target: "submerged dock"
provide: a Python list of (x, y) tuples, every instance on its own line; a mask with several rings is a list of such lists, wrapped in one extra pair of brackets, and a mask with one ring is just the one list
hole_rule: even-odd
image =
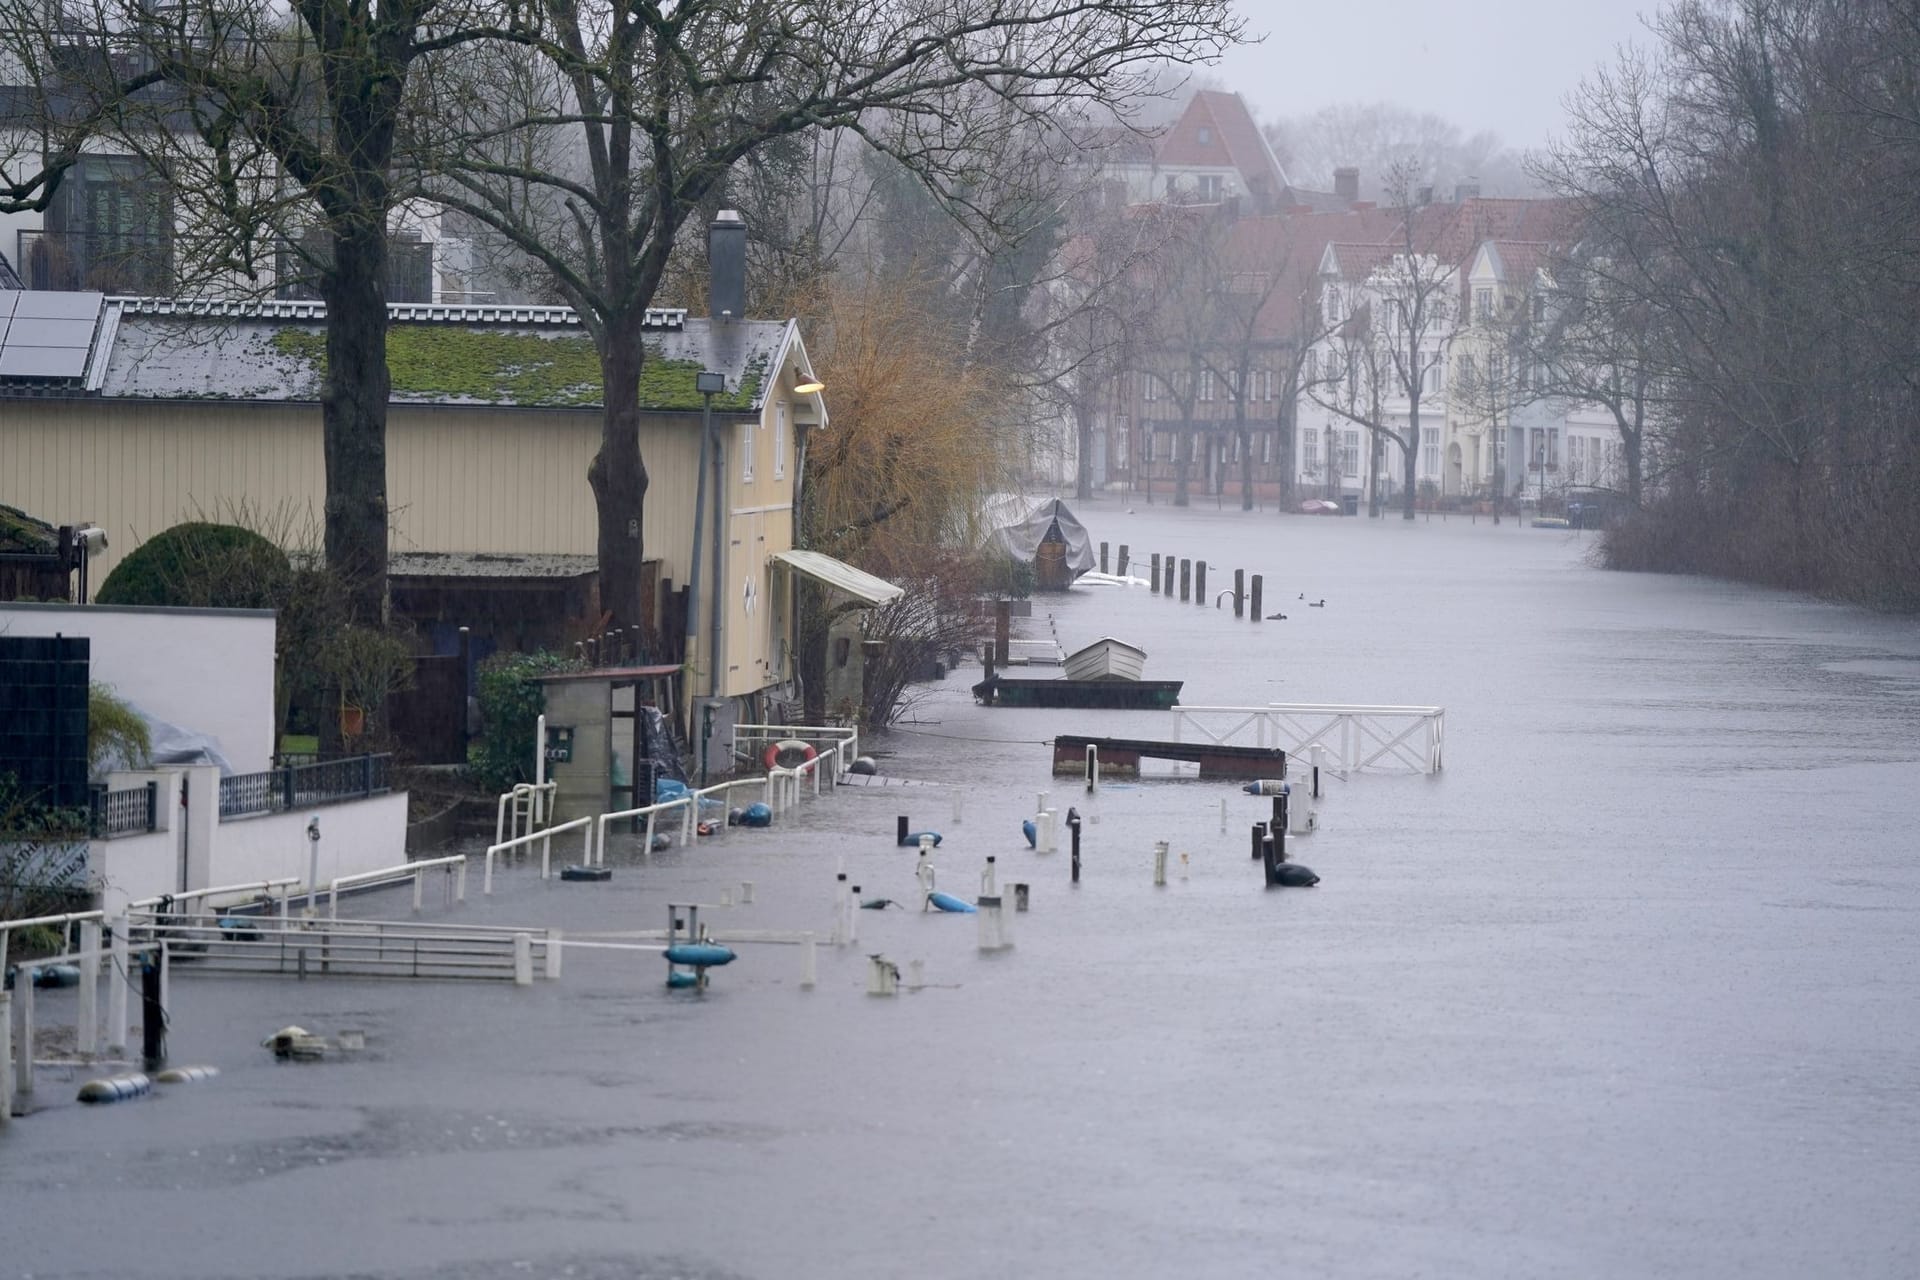
[(1077, 775), (1086, 770), (1089, 745), (1096, 750), (1102, 775), (1138, 776), (1143, 757), (1198, 763), (1201, 779), (1224, 778), (1238, 779), (1285, 778), (1288, 752), (1281, 748), (1099, 737), (1062, 734), (1054, 738), (1053, 774), (1058, 775)]

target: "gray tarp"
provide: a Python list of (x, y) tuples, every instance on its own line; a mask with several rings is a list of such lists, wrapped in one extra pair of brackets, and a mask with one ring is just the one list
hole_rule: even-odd
[[(212, 764), (218, 766), (223, 776), (233, 774), (232, 766), (225, 756), (217, 738), (160, 719), (136, 704), (129, 703), (130, 708), (146, 722), (151, 742), (150, 768), (172, 764)], [(137, 767), (115, 757), (102, 762), (101, 772)]]
[(1063, 501), (1050, 497), (1033, 504), (1027, 514), (992, 530), (983, 542), (984, 549), (997, 549), (1018, 560), (1032, 562), (1040, 544), (1057, 528), (1057, 537), (1066, 544), (1066, 564), (1076, 575), (1092, 569), (1098, 564), (1087, 532)]

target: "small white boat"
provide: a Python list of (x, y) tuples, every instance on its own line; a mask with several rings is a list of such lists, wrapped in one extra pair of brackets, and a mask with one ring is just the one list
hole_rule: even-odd
[(1069, 680), (1123, 680), (1136, 681), (1141, 678), (1146, 655), (1143, 649), (1111, 637), (1105, 637), (1065, 657), (1063, 665), (1065, 678)]

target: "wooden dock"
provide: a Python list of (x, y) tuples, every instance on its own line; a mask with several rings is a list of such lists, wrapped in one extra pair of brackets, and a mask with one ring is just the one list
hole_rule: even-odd
[(1012, 679), (996, 675), (974, 684), (971, 693), (981, 704), (1014, 707), (1048, 707), (1163, 710), (1176, 706), (1183, 681), (1078, 680), (1056, 679)]
[(1199, 764), (1201, 779), (1238, 779), (1285, 778), (1288, 752), (1281, 748), (1234, 746), (1205, 742), (1196, 743), (1113, 738), (1060, 734), (1054, 740), (1053, 774), (1058, 775), (1079, 775), (1085, 771), (1087, 746), (1096, 747), (1102, 776), (1139, 776), (1141, 758), (1175, 760)]

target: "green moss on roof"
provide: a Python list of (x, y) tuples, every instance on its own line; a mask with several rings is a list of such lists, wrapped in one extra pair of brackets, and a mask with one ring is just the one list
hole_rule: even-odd
[(58, 540), (53, 527), (29, 515), (20, 509), (0, 504), (0, 551), (17, 554), (50, 555), (58, 553)]
[[(485, 331), (448, 325), (395, 325), (387, 333), (387, 358), (394, 396), (409, 399), (442, 399), (550, 407), (591, 407), (601, 404), (601, 366), (590, 337), (570, 335), (549, 338), (533, 334)], [(698, 411), (703, 405), (694, 380), (701, 369), (698, 361), (648, 356), (638, 384), (641, 409), (660, 411)], [(291, 328), (276, 331), (270, 343), (280, 354), (304, 360), (322, 377), (326, 366), (326, 340), (323, 332)], [(748, 362), (739, 386), (713, 399), (716, 411), (751, 411), (765, 375), (767, 357), (758, 355)]]

